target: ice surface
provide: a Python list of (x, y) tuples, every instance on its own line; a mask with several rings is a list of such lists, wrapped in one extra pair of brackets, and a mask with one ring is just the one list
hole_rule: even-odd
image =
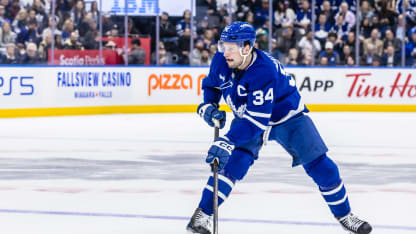
[[(196, 114), (140, 114), (64, 117), (0, 119), (0, 209), (1, 233), (14, 234), (72, 234), (76, 233), (95, 234), (152, 234), (185, 233), (185, 226), (199, 201), (201, 192), (209, 175), (209, 168), (204, 162), (206, 152), (214, 133)], [(329, 156), (338, 163), (347, 189), (353, 210), (356, 214), (369, 220), (375, 227), (373, 234), (416, 233), (416, 225), (414, 221), (416, 206), (416, 113), (312, 113), (311, 116), (329, 147)], [(260, 156), (243, 181), (237, 184), (230, 197), (220, 209), (220, 234), (267, 233), (292, 234), (340, 234), (345, 233), (333, 218), (315, 186), (301, 168), (291, 168), (290, 156), (278, 145), (271, 142), (262, 149)]]

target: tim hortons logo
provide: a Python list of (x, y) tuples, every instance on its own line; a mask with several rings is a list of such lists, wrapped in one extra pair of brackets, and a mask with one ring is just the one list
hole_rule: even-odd
[(394, 97), (407, 98), (416, 98), (416, 84), (411, 84), (412, 78), (412, 74), (402, 75), (400, 71), (396, 77), (394, 83), (391, 85), (381, 85), (379, 86), (368, 84), (366, 79), (371, 78), (372, 74), (370, 73), (347, 74), (346, 77), (349, 78), (353, 78), (353, 81), (349, 89), (348, 97), (372, 97), (381, 98), (386, 97), (387, 94), (390, 98)]

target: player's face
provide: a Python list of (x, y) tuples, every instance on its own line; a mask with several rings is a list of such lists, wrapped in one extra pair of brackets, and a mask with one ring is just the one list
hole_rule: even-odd
[(220, 46), (222, 46), (221, 50), (223, 51), (223, 54), (230, 69), (231, 68), (236, 68), (242, 64), (243, 58), (240, 54), (240, 49), (238, 45), (235, 43), (225, 42)]

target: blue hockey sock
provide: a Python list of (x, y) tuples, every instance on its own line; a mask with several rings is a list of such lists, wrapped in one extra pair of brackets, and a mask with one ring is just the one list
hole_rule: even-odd
[[(218, 174), (218, 206), (219, 206), (226, 200), (230, 193), (231, 192), (236, 180), (232, 178), (233, 177), (222, 171)], [(212, 175), (209, 179), (207, 184), (203, 191), (202, 196), (202, 198), (199, 204), (199, 208), (202, 208), (203, 212), (208, 215), (212, 215), (213, 213), (213, 177)]]
[(342, 181), (340, 177), (337, 165), (329, 158), (325, 154), (311, 162), (303, 165), (306, 172), (314, 181), (318, 185), (322, 195), (327, 203), (330, 209), (334, 216), (338, 217), (342, 217), (346, 215), (350, 212), (350, 207), (346, 190)]

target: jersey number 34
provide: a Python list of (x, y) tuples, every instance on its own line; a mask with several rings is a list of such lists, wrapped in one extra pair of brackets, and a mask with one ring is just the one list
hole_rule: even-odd
[(263, 90), (258, 90), (253, 92), (253, 95), (255, 99), (253, 100), (253, 104), (256, 105), (263, 105), (265, 101), (268, 101), (273, 102), (273, 88), (269, 88), (269, 89), (266, 93), (266, 95), (265, 96)]

